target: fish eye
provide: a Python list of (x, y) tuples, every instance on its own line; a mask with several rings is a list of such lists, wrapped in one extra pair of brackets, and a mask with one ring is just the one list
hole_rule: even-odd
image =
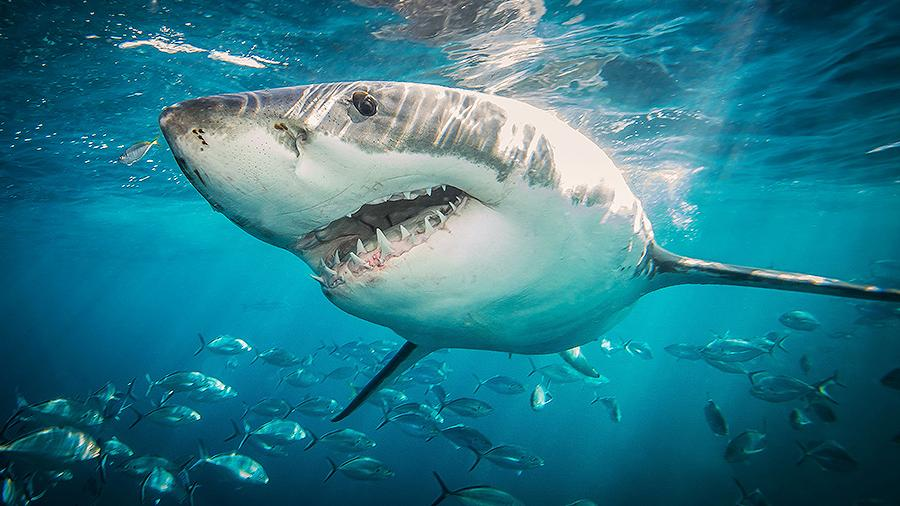
[(354, 106), (361, 115), (368, 117), (375, 115), (377, 111), (377, 103), (372, 95), (364, 91), (357, 91), (352, 94), (351, 101)]

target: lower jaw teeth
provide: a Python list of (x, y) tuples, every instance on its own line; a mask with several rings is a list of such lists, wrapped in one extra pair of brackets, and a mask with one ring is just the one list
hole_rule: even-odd
[[(467, 202), (468, 197), (458, 197), (456, 203), (449, 203), (450, 208), (441, 212), (440, 208), (429, 211), (421, 222), (421, 226), (412, 227), (412, 231), (402, 224), (389, 230), (387, 234), (380, 229), (376, 229), (373, 243), (365, 244), (358, 237), (355, 252), (350, 251), (342, 261), (339, 251), (334, 252), (333, 265), (329, 266), (323, 257), (320, 263), (322, 271), (320, 275), (311, 276), (325, 288), (332, 289), (344, 283), (345, 275), (354, 276), (381, 266), (391, 258), (399, 256), (416, 246), (425, 242), (431, 234), (444, 227), (450, 218), (456, 214)], [(389, 234), (399, 238), (392, 240), (388, 238)]]

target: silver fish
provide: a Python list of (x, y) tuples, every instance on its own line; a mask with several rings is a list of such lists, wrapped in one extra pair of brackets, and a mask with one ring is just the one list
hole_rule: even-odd
[(814, 315), (805, 311), (795, 310), (782, 314), (779, 318), (779, 322), (790, 329), (805, 331), (811, 331), (820, 327), (821, 325)]
[(726, 461), (732, 463), (747, 460), (751, 455), (762, 452), (767, 447), (767, 435), (763, 432), (752, 430), (747, 430), (734, 437), (728, 444), (725, 450), (724, 456)]
[(546, 405), (548, 403), (552, 401), (553, 397), (549, 391), (545, 391), (542, 385), (538, 384), (533, 391), (531, 397), (531, 406), (532, 410), (538, 411), (543, 409)]
[(488, 451), (493, 446), (490, 440), (483, 434), (479, 431), (473, 428), (462, 424), (459, 424), (440, 430), (441, 434), (459, 448), (467, 448), (477, 453), (483, 453)]
[(127, 148), (125, 150), (118, 158), (118, 162), (128, 165), (131, 165), (142, 159), (153, 146), (158, 144), (158, 137), (150, 141), (143, 141), (133, 144)]
[(525, 448), (517, 445), (502, 445), (494, 447), (483, 453), (476, 452), (476, 460), (470, 468), (470, 472), (480, 463), (483, 458), (500, 467), (520, 471), (536, 468), (544, 465), (543, 459)]
[(802, 464), (808, 457), (812, 459), (824, 470), (839, 472), (848, 472), (855, 471), (858, 467), (858, 462), (850, 455), (848, 451), (839, 444), (832, 440), (821, 442), (811, 442), (806, 445), (799, 442), (797, 443), (803, 452), (803, 454), (796, 465)]
[(456, 490), (450, 490), (439, 475), (435, 471), (433, 473), (441, 488), (441, 495), (431, 505), (436, 506), (444, 502), (447, 498), (452, 497), (465, 506), (524, 506), (524, 504), (513, 496), (506, 492), (486, 485), (481, 485), (461, 488)]
[(708, 426), (713, 433), (720, 436), (726, 436), (728, 433), (728, 424), (718, 405), (710, 398), (704, 408), (704, 413)]
[(269, 478), (262, 465), (251, 458), (235, 452), (217, 454), (216, 456), (209, 457), (205, 448), (200, 444), (199, 459), (190, 467), (192, 469), (203, 463), (212, 465), (225, 471), (232, 478), (242, 483), (263, 484), (268, 484)]
[(497, 375), (482, 381), (477, 377), (479, 376), (473, 374), (477, 383), (477, 385), (472, 394), (477, 393), (482, 386), (487, 388), (497, 393), (505, 395), (514, 395), (522, 393), (525, 391), (524, 385), (513, 378), (507, 376)]
[(47, 462), (64, 464), (90, 460), (100, 456), (101, 448), (90, 435), (75, 429), (60, 427), (50, 427), (37, 430), (4, 444), (0, 444), (0, 455), (6, 455)]
[(666, 346), (664, 350), (670, 354), (680, 359), (691, 360), (699, 360), (702, 358), (700, 350), (704, 347), (700, 346), (683, 343), (677, 343)]
[(195, 356), (205, 350), (207, 350), (213, 353), (223, 355), (237, 355), (254, 351), (253, 348), (248, 342), (241, 338), (234, 337), (229, 335), (220, 335), (207, 342), (202, 334), (198, 333), (198, 337), (200, 341), (200, 347), (194, 354)]
[(347, 428), (343, 428), (329, 432), (317, 437), (313, 432), (307, 430), (311, 440), (304, 450), (308, 450), (316, 444), (320, 442), (327, 445), (336, 450), (347, 453), (356, 453), (365, 451), (375, 447), (376, 442), (361, 432)]
[(440, 414), (445, 408), (460, 416), (472, 418), (477, 418), (486, 416), (492, 413), (494, 409), (491, 405), (484, 401), (472, 398), (463, 397), (447, 401), (441, 401), (438, 411)]
[(649, 360), (653, 358), (652, 351), (649, 345), (645, 342), (636, 341), (632, 340), (628, 340), (622, 347), (630, 354), (644, 360)]
[(394, 476), (395, 473), (380, 461), (369, 457), (354, 457), (339, 465), (329, 458), (327, 459), (331, 467), (331, 469), (323, 481), (328, 481), (337, 471), (341, 471), (344, 475), (352, 479), (370, 481), (387, 479)]

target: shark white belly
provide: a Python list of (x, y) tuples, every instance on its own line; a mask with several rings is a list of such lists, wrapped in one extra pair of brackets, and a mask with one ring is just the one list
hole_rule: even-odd
[(414, 83), (356, 82), (324, 84), (215, 96), (187, 101), (165, 109), (159, 121), (181, 169), (212, 206), (255, 237), (291, 251), (310, 265), (327, 298), (348, 313), (394, 330), (409, 342), (337, 419), (343, 418), (384, 382), (436, 348), (469, 348), (535, 354), (561, 352), (598, 338), (644, 293), (672, 284), (693, 283), (737, 284), (881, 300), (900, 301), (898, 290), (852, 284), (817, 276), (735, 266), (680, 257), (655, 246), (649, 220), (618, 169), (596, 144), (551, 114), (514, 100), (470, 91)]

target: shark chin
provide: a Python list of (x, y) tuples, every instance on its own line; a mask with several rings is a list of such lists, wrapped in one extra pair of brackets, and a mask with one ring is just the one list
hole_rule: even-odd
[(678, 256), (656, 245), (650, 222), (617, 168), (600, 147), (550, 113), (512, 99), (427, 84), (361, 81), (319, 84), (197, 98), (165, 108), (160, 117), (161, 129), (183, 173), (214, 209), (257, 238), (293, 253), (309, 265), (325, 296), (343, 311), (395, 331), (408, 342), (334, 420), (344, 419), (379, 388), (434, 349), (467, 348), (530, 354), (562, 353), (593, 340), (616, 323), (642, 294), (677, 284), (725, 284), (805, 292), (873, 300), (900, 302), (900, 291), (806, 274), (754, 268)]

